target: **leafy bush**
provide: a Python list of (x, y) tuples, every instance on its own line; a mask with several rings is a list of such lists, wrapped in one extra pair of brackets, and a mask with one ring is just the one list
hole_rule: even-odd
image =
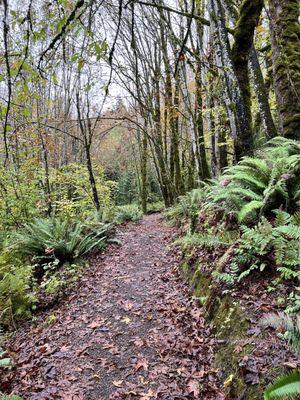
[(31, 290), (32, 273), (33, 267), (29, 265), (26, 265), (18, 253), (12, 252), (10, 248), (4, 247), (0, 256), (0, 323), (7, 325), (13, 324), (15, 320), (29, 316), (31, 311), (32, 306), (36, 300), (34, 291)]
[[(64, 219), (74, 219), (75, 217), (84, 220), (94, 209), (94, 205), (92, 199), (88, 173), (86, 168), (84, 165), (73, 163), (56, 170), (52, 170), (50, 176), (52, 191), (52, 199), (56, 216), (57, 215)], [(116, 183), (105, 179), (103, 170), (100, 166), (94, 165), (94, 172), (96, 181), (96, 185), (100, 201), (101, 208), (107, 212), (113, 207), (113, 200), (114, 192), (116, 189)]]
[(83, 255), (95, 248), (103, 248), (110, 226), (106, 224), (100, 224), (95, 228), (91, 228), (81, 222), (74, 222), (67, 220), (62, 220), (59, 218), (51, 218), (49, 219), (36, 219), (31, 223), (26, 225), (21, 233), (16, 234), (16, 241), (15, 245), (21, 254), (32, 257), (33, 256), (40, 260), (58, 259), (60, 263), (71, 262), (78, 257)]
[(163, 211), (165, 207), (163, 202), (161, 201), (155, 201), (157, 202), (152, 202), (147, 204), (147, 214), (155, 213)]
[(37, 170), (36, 165), (34, 165), (29, 161), (24, 161), (20, 167), (16, 170), (7, 168), (0, 167), (1, 182), (0, 183), (0, 231), (22, 226), (22, 224), (30, 221), (40, 213), (45, 212), (46, 208), (41, 182), (43, 178), (43, 174), (41, 170)]
[(172, 222), (177, 222), (183, 219), (188, 219), (190, 227), (190, 233), (194, 233), (196, 229), (197, 221), (200, 207), (207, 195), (209, 188), (207, 185), (203, 184), (202, 188), (195, 189), (185, 195), (178, 198), (178, 203), (174, 206), (165, 211), (165, 217)]
[(137, 205), (131, 204), (130, 205), (122, 206), (118, 206), (116, 209), (114, 217), (114, 221), (118, 224), (122, 224), (122, 223), (131, 221), (134, 222), (138, 222), (142, 217), (142, 212)]

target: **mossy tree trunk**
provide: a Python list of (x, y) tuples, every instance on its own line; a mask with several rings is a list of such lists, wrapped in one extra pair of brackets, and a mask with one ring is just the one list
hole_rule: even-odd
[(270, 14), (270, 23), (274, 87), (276, 96), (276, 100), (280, 119), (280, 130), (285, 137), (300, 140), (300, 37), (299, 10), (299, 0), (269, 0)]
[[(257, 99), (259, 111), (255, 119), (255, 123), (253, 131), (253, 136), (258, 131), (257, 127), (262, 124), (265, 135), (268, 140), (277, 135), (277, 131), (274, 122), (271, 112), (268, 98), (270, 86), (265, 81), (262, 72), (258, 57), (257, 52), (253, 44), (249, 54), (249, 65), (251, 73), (252, 79), (253, 84), (255, 89), (255, 94)], [(225, 0), (224, 3), (225, 8), (230, 20), (235, 24), (236, 24), (239, 18), (241, 18), (240, 14), (231, 0)], [(243, 7), (245, 7), (244, 2), (240, 11), (241, 12)]]
[[(198, 20), (196, 25), (197, 31), (197, 54), (199, 58), (196, 65), (195, 76), (195, 123), (197, 131), (197, 151), (199, 154), (201, 165), (201, 173), (199, 174), (199, 178), (205, 180), (209, 179), (211, 176), (206, 154), (204, 138), (203, 115), (203, 102), (202, 95), (203, 91), (202, 80), (202, 64), (200, 60), (200, 52), (203, 45), (203, 24)], [(196, 5), (196, 11), (197, 15), (203, 15), (202, 3), (200, 0)]]
[[(226, 23), (226, 18), (222, 2), (221, 0), (210, 0), (209, 5), (212, 25), (215, 33), (214, 33), (216, 48), (215, 52), (218, 66), (220, 66), (223, 70), (225, 88), (224, 93), (224, 98), (231, 127), (231, 132), (234, 143), (236, 161), (240, 160), (244, 155), (253, 153), (253, 141), (251, 117), (250, 89), (249, 85), (248, 66), (249, 51), (252, 45), (254, 29), (253, 19), (251, 15), (248, 16), (252, 23), (248, 22), (247, 16), (250, 11), (245, 11), (242, 4), (240, 17), (237, 23), (233, 49), (231, 48)], [(242, 26), (243, 22), (247, 27), (246, 31)]]
[(144, 132), (142, 137), (141, 146), (141, 163), (140, 167), (141, 171), (141, 204), (143, 213), (147, 213), (147, 155), (148, 141), (146, 133)]
[(240, 134), (240, 138), (236, 144), (236, 152), (237, 159), (246, 154), (252, 153), (253, 145), (252, 120), (251, 111), (251, 99), (249, 75), (248, 66), (249, 56), (253, 43), (254, 32), (259, 20), (264, 2), (263, 0), (244, 0), (240, 7), (238, 20), (234, 32), (234, 42), (232, 50), (232, 58), (235, 72), (243, 101), (243, 105), (245, 116), (245, 118), (239, 121), (241, 125)]
[(263, 77), (258, 58), (257, 53), (254, 47), (252, 47), (249, 60), (250, 64), (250, 68), (258, 104), (260, 120), (262, 124), (266, 138), (270, 139), (277, 136), (277, 132), (271, 112), (268, 97), (268, 91)]

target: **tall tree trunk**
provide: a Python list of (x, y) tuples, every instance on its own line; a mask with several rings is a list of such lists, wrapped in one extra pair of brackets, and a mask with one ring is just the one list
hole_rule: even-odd
[(147, 212), (147, 148), (148, 142), (147, 138), (146, 133), (143, 133), (142, 141), (141, 146), (141, 202), (143, 214)]
[[(259, 113), (255, 121), (255, 125), (262, 122), (267, 140), (277, 135), (276, 128), (272, 116), (268, 99), (268, 95), (269, 91), (263, 77), (256, 50), (252, 44), (252, 46), (249, 55), (249, 65), (252, 77), (253, 84), (255, 88), (255, 93), (258, 101)], [(257, 15), (261, 6), (258, 2), (250, 2), (244, 1), (241, 6), (240, 13), (236, 10), (235, 6), (231, 0), (224, 0), (226, 11), (231, 21), (235, 24), (239, 21), (243, 29), (244, 26), (246, 15), (252, 12), (252, 10), (246, 8), (250, 6), (248, 5), (257, 7), (255, 17), (257, 21)], [(250, 21), (252, 28), (256, 25), (256, 21)], [(242, 45), (244, 45), (244, 38), (242, 35)], [(246, 14), (242, 20), (243, 14)], [(254, 128), (253, 135), (256, 131)], [(251, 39), (248, 45), (250, 45)], [(249, 81), (248, 86), (249, 88)]]
[(155, 132), (154, 145), (155, 152), (157, 159), (157, 164), (159, 168), (160, 173), (160, 177), (161, 189), (164, 199), (165, 204), (167, 207), (173, 204), (174, 200), (174, 194), (172, 182), (168, 170), (167, 161), (164, 157), (163, 142), (161, 128), (161, 118), (160, 91), (159, 82), (160, 72), (158, 69), (158, 65), (156, 65), (156, 70), (155, 75), (153, 79), (154, 99), (153, 119)]
[(267, 139), (271, 139), (277, 135), (277, 131), (272, 116), (268, 99), (268, 92), (264, 80), (256, 51), (254, 47), (252, 47), (249, 58), (250, 68), (255, 89), (255, 93), (257, 98), (259, 110), (260, 119), (262, 123), (265, 133)]
[(46, 202), (47, 204), (47, 214), (50, 218), (52, 211), (51, 188), (50, 181), (49, 163), (48, 159), (48, 155), (45, 141), (44, 140), (43, 135), (41, 131), (39, 125), (38, 128), (38, 133), (41, 143), (42, 148), (43, 160), (45, 175), (45, 188), (47, 200)]
[(98, 193), (95, 180), (94, 173), (91, 160), (90, 147), (90, 145), (86, 143), (85, 144), (86, 163), (88, 171), (90, 184), (91, 186), (94, 204), (97, 211), (101, 210), (100, 209), (100, 205)]
[(210, 172), (207, 160), (205, 148), (204, 135), (203, 120), (202, 109), (203, 105), (202, 98), (201, 70), (201, 63), (197, 62), (196, 72), (195, 77), (195, 87), (196, 85), (195, 92), (195, 120), (197, 132), (198, 133), (197, 138), (197, 151), (199, 154), (201, 165), (201, 173), (199, 176), (200, 179), (206, 180), (210, 178)]
[(215, 149), (216, 151), (215, 145), (216, 141), (215, 132), (215, 122), (213, 113), (214, 105), (214, 101), (212, 96), (210, 92), (208, 95), (207, 101), (209, 110), (208, 117), (208, 128), (210, 136), (210, 159), (212, 175), (214, 177), (218, 176), (217, 175), (217, 161), (216, 154)]
[[(203, 117), (203, 111), (202, 88), (202, 69), (201, 54), (201, 50), (199, 50), (203, 48), (203, 25), (198, 19), (196, 23), (197, 37), (197, 55), (198, 59), (196, 63), (195, 80), (195, 124), (196, 126), (198, 139), (197, 142), (198, 151), (201, 164), (201, 176), (198, 178), (205, 180), (209, 179), (211, 174), (209, 168), (206, 155), (204, 138)], [(201, 0), (196, 3), (196, 15), (203, 15), (203, 5)]]
[(273, 67), (274, 87), (276, 96), (276, 100), (280, 119), (280, 130), (285, 137), (300, 140), (300, 40), (299, 5), (299, 0), (269, 0), (270, 14), (270, 25)]
[(87, 126), (86, 126), (85, 122), (82, 118), (81, 113), (81, 105), (79, 95), (79, 91), (76, 94), (76, 100), (77, 116), (80, 130), (83, 140), (84, 149), (85, 155), (85, 159), (88, 172), (92, 192), (93, 200), (96, 210), (99, 211), (100, 209), (100, 205), (98, 193), (95, 179), (94, 174), (91, 158), (91, 123), (88, 117)]
[(218, 169), (218, 173), (221, 173), (224, 168), (228, 165), (227, 154), (227, 152), (226, 131), (222, 128), (224, 127), (218, 127), (215, 134), (215, 151), (217, 162)]
[(252, 153), (253, 147), (252, 118), (251, 113), (251, 100), (250, 85), (248, 69), (248, 64), (249, 56), (253, 43), (254, 31), (258, 23), (264, 2), (263, 0), (243, 0), (239, 12), (239, 17), (234, 32), (234, 42), (232, 50), (232, 57), (234, 68), (243, 102), (243, 111), (245, 115), (244, 119), (240, 120), (241, 129), (240, 134), (240, 139), (237, 145), (237, 159), (246, 154)]
[(236, 71), (237, 64), (237, 60), (233, 61), (233, 57), (228, 36), (228, 32), (225, 21), (224, 11), (221, 0), (210, 0), (209, 4), (211, 16), (212, 26), (214, 33), (214, 41), (216, 48), (215, 52), (218, 66), (220, 66), (223, 70), (225, 84), (224, 95), (224, 99), (230, 123), (232, 136), (234, 143), (236, 159), (239, 160), (243, 155), (251, 153), (253, 148), (253, 140), (251, 126), (251, 120), (249, 120), (249, 113), (247, 107), (247, 101), (245, 104), (245, 96), (240, 86)]

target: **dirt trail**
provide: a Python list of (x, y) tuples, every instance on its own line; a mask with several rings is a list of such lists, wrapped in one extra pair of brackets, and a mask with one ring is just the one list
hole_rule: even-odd
[[(204, 327), (201, 311), (193, 301), (187, 287), (177, 273), (178, 256), (170, 246), (174, 232), (161, 221), (159, 215), (146, 216), (139, 224), (131, 224), (119, 230), (117, 237), (123, 242), (121, 247), (114, 246), (92, 260), (90, 267), (86, 270), (77, 290), (55, 308), (39, 317), (37, 328), (29, 325), (20, 329), (10, 347), (17, 366), (10, 374), (5, 376), (8, 391), (32, 400), (55, 399), (75, 400), (134, 399), (144, 400), (153, 399), (224, 399), (223, 395), (216, 390), (216, 371), (211, 370), (212, 349), (214, 341)], [(50, 325), (45, 324), (47, 316), (54, 314), (58, 319)]]

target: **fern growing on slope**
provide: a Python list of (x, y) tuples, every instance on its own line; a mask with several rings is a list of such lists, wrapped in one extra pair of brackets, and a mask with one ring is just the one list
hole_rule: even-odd
[[(273, 225), (264, 216), (257, 225), (252, 228), (245, 226), (241, 227), (242, 233), (235, 250), (227, 271), (223, 273), (218, 271), (215, 275), (217, 279), (232, 284), (236, 281), (240, 281), (244, 279), (254, 271), (258, 271), (263, 272), (268, 265), (274, 266), (284, 279), (300, 279), (299, 267), (300, 267), (300, 235), (299, 212), (293, 216), (280, 210), (274, 210), (276, 217)], [(230, 280), (228, 275), (231, 276)]]
[(231, 244), (236, 240), (237, 236), (236, 232), (224, 232), (222, 233), (213, 233), (195, 234), (187, 235), (176, 241), (174, 243), (180, 245), (184, 248), (197, 247), (204, 247), (210, 249), (227, 246)]
[(300, 353), (300, 320), (299, 316), (295, 315), (287, 315), (282, 312), (277, 314), (271, 313), (265, 316), (262, 321), (262, 325), (269, 326), (283, 333), (283, 338), (287, 341), (291, 348), (295, 350), (298, 353)]
[(275, 208), (282, 207), (286, 209), (291, 209), (296, 205), (300, 198), (300, 147), (298, 143), (293, 141), (281, 138), (276, 138), (270, 142), (260, 157), (245, 157), (236, 165), (229, 167), (221, 177), (219, 182), (213, 185), (209, 198), (213, 202), (223, 207), (226, 211), (235, 213), (239, 222), (246, 222), (255, 220)]
[(197, 220), (200, 208), (204, 204), (207, 197), (208, 193), (211, 189), (209, 185), (204, 183), (201, 187), (193, 190), (185, 195), (178, 198), (178, 203), (174, 206), (169, 209), (165, 212), (165, 217), (172, 222), (177, 222), (182, 219), (188, 219), (190, 226), (190, 233), (193, 234), (196, 229)]

